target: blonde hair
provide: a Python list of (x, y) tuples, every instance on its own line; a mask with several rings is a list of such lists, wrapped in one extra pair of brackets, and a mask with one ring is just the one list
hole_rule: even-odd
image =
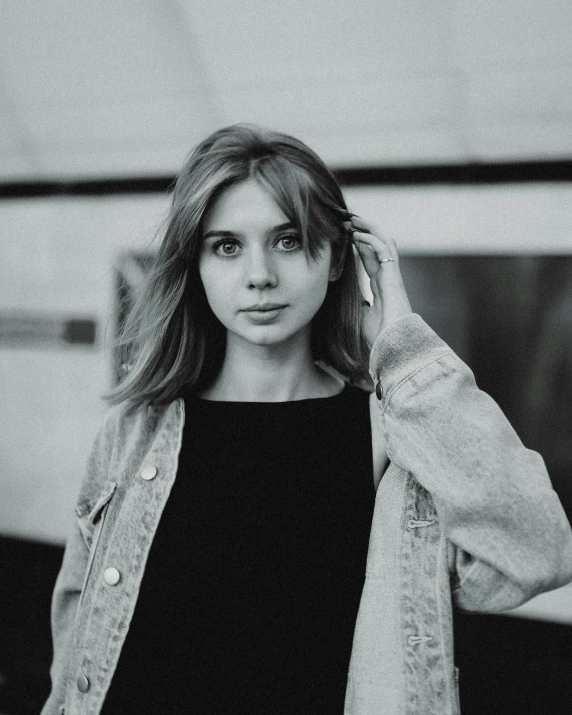
[(305, 249), (314, 260), (327, 240), (331, 243), (334, 269), (340, 277), (329, 283), (325, 300), (312, 322), (311, 341), (313, 358), (330, 366), (351, 382), (370, 381), (367, 367), (369, 352), (361, 324), (361, 295), (353, 249), (343, 222), (347, 217), (347, 208), (336, 179), (320, 158), (302, 142), (290, 136), (247, 124), (237, 124), (218, 130), (199, 143), (186, 160), (176, 182), (162, 242), (147, 277), (145, 286), (129, 311), (117, 341), (118, 364), (131, 366), (117, 386), (103, 397), (113, 404), (128, 401), (134, 407), (170, 401), (180, 396), (184, 389), (201, 390), (216, 378), (224, 358), (226, 331), (209, 307), (198, 270), (198, 259), (202, 236), (202, 219), (214, 200), (226, 187), (253, 177), (271, 194), (280, 208), (300, 233)]

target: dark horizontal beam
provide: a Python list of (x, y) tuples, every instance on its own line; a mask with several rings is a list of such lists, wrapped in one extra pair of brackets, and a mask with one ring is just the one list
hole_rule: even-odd
[(133, 178), (109, 178), (74, 180), (34, 181), (12, 182), (0, 183), (0, 199), (28, 198), (52, 196), (76, 196), (80, 197), (125, 194), (166, 193), (171, 189), (176, 177), (172, 176), (159, 176), (157, 177)]
[[(453, 184), (458, 185), (533, 182), (572, 182), (572, 160), (555, 161), (540, 161), (407, 166), (346, 168), (333, 170), (342, 186)], [(76, 180), (30, 181), (0, 183), (0, 198), (8, 199), (53, 196), (94, 196), (123, 194), (168, 193), (172, 188), (176, 177), (171, 175), (139, 178), (109, 178)]]
[(440, 165), (430, 165), (344, 169), (335, 172), (340, 182), (345, 186), (366, 185), (419, 185), (442, 184), (484, 184), (503, 183), (572, 181), (572, 160), (561, 160), (559, 161), (539, 161), (492, 163), (479, 163)]

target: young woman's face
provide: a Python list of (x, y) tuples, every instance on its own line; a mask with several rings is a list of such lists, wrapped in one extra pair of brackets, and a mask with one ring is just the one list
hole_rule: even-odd
[(228, 337), (238, 338), (253, 344), (271, 346), (302, 336), (309, 340), (311, 321), (322, 304), (327, 292), (331, 259), (331, 246), (327, 242), (316, 260), (306, 255), (301, 244), (301, 238), (274, 200), (256, 180), (252, 178), (227, 188), (217, 198), (205, 217), (203, 228), (203, 239), (199, 260), (199, 271), (211, 309), (228, 331)]

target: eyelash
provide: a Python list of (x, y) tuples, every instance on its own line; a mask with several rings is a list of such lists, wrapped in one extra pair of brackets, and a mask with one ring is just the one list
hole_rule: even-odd
[[(238, 241), (232, 239), (226, 238), (228, 239), (222, 239), (214, 244), (211, 249), (212, 253), (220, 256), (227, 257), (233, 257), (236, 253), (226, 254), (222, 254), (218, 252), (219, 247), (230, 244), (234, 245), (238, 245)], [(288, 249), (284, 249), (284, 252), (293, 252), (301, 247), (301, 242), (299, 238), (296, 234), (284, 234), (277, 239), (276, 243), (285, 239), (293, 239), (298, 243), (295, 247)]]

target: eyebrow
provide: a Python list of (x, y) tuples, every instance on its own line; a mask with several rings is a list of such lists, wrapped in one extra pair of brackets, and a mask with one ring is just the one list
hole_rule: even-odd
[[(232, 231), (224, 230), (212, 230), (205, 233), (202, 239), (204, 241), (211, 237), (232, 238), (237, 237), (235, 236), (239, 235)], [(290, 229), (295, 229), (294, 223), (288, 222), (273, 227), (270, 231), (270, 233), (275, 233), (283, 230)]]

